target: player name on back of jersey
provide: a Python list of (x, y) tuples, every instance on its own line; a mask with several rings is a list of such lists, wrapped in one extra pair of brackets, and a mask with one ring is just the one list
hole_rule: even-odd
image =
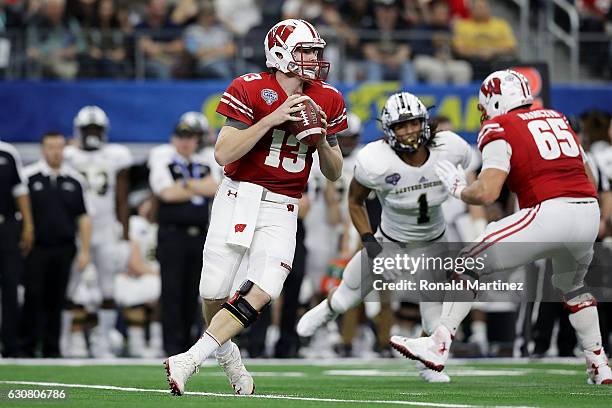
[(541, 118), (559, 118), (563, 116), (561, 114), (553, 110), (541, 109), (543, 110), (536, 110), (523, 113), (518, 113), (517, 115), (520, 119), (527, 120), (531, 120)]

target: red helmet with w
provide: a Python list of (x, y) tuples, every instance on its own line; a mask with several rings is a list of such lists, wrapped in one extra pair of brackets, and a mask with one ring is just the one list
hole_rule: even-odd
[[(277, 69), (285, 73), (291, 73), (307, 80), (325, 80), (329, 71), (330, 63), (323, 60), (323, 51), (326, 44), (312, 24), (304, 20), (288, 19), (278, 23), (270, 29), (264, 41), (266, 60), (266, 67)], [(306, 49), (315, 49), (317, 60), (306, 59), (302, 51)]]

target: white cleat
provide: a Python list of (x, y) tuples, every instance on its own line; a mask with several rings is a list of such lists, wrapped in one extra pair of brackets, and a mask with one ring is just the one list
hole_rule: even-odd
[(416, 367), (419, 373), (419, 376), (425, 381), (429, 383), (447, 383), (452, 382), (450, 378), (444, 371), (440, 372), (432, 370), (426, 367), (421, 361), (416, 361)]
[(412, 339), (401, 336), (392, 336), (390, 340), (391, 346), (407, 358), (420, 361), (428, 368), (440, 372), (443, 370), (449, 355), (449, 350), (451, 342), (451, 335), (447, 328), (443, 326), (439, 326), (431, 336)]
[(219, 364), (225, 372), (228, 378), (230, 384), (233, 388), (236, 395), (252, 395), (255, 391), (255, 385), (252, 377), (243, 364), (238, 346), (232, 342), (232, 350), (226, 354), (216, 357)]
[(191, 376), (199, 371), (199, 365), (194, 360), (189, 352), (185, 352), (170, 357), (164, 361), (164, 366), (166, 371), (167, 377), (171, 392), (173, 395), (180, 396), (184, 394), (185, 384)]
[(326, 299), (320, 303), (302, 316), (297, 325), (296, 330), (300, 337), (310, 337), (315, 333), (317, 329), (336, 318), (339, 315), (330, 309), (329, 301)]
[(586, 371), (588, 376), (587, 382), (588, 384), (605, 385), (612, 385), (612, 371), (609, 366), (607, 357), (602, 347), (598, 350), (593, 352), (585, 350), (585, 354), (587, 367)]

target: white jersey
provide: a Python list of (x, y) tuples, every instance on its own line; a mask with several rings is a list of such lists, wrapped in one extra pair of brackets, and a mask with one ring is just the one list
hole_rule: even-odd
[(429, 147), (430, 155), (427, 161), (420, 167), (413, 167), (405, 163), (384, 140), (375, 141), (367, 145), (359, 152), (355, 169), (355, 179), (364, 186), (375, 191), (382, 206), (380, 231), (387, 237), (400, 242), (416, 242), (433, 240), (442, 235), (446, 227), (441, 205), (448, 197), (448, 193), (435, 172), (435, 166), (438, 161), (445, 159), (456, 165), (461, 164), (465, 169), (469, 165), (472, 153), (469, 144), (459, 136), (449, 131), (442, 131), (435, 135), (434, 146)]
[[(214, 180), (219, 184), (222, 180), (224, 175), (223, 172), (223, 167), (216, 162), (214, 155), (214, 146), (207, 146), (194, 154), (194, 160), (199, 161), (209, 166)], [(153, 147), (150, 151), (147, 164), (150, 170), (153, 168), (155, 162), (160, 160), (164, 161), (168, 160), (167, 158), (175, 155), (176, 150), (172, 144), (164, 144)]]
[(85, 177), (87, 185), (86, 197), (93, 208), (92, 217), (93, 228), (92, 244), (100, 240), (102, 235), (107, 239), (111, 238), (105, 233), (111, 229), (116, 229), (117, 224), (116, 209), (116, 181), (118, 173), (122, 170), (132, 165), (133, 160), (132, 155), (128, 148), (122, 145), (114, 144), (105, 144), (99, 150), (87, 151), (74, 146), (67, 146), (64, 151), (65, 161)]

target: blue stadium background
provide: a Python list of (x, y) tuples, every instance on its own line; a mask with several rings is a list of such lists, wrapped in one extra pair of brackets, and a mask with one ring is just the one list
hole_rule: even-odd
[[(151, 143), (167, 141), (179, 116), (187, 110), (202, 110), (215, 128), (220, 128), (223, 118), (215, 113), (218, 100), (229, 83), (224, 81), (184, 81), (156, 82), (79, 81), (75, 82), (27, 81), (3, 82), (0, 91), (0, 140), (17, 143), (38, 141), (41, 134), (51, 129), (58, 130), (67, 135), (72, 134), (72, 121), (77, 111), (84, 105), (98, 105), (106, 111), (111, 121), (110, 140), (116, 142), (146, 142)], [(478, 83), (467, 86), (414, 86), (406, 89), (420, 97), (429, 106), (436, 105), (431, 112), (448, 116), (458, 132), (473, 144), (479, 125), (479, 114), (477, 107)], [(352, 86), (335, 84), (343, 94), (348, 107), (359, 115), (366, 124), (363, 141), (368, 142), (380, 136), (375, 119), (387, 95), (401, 87), (398, 82), (363, 83)], [(612, 85), (552, 85), (551, 90), (551, 107), (569, 115), (578, 115), (592, 109), (609, 109), (612, 105)]]

